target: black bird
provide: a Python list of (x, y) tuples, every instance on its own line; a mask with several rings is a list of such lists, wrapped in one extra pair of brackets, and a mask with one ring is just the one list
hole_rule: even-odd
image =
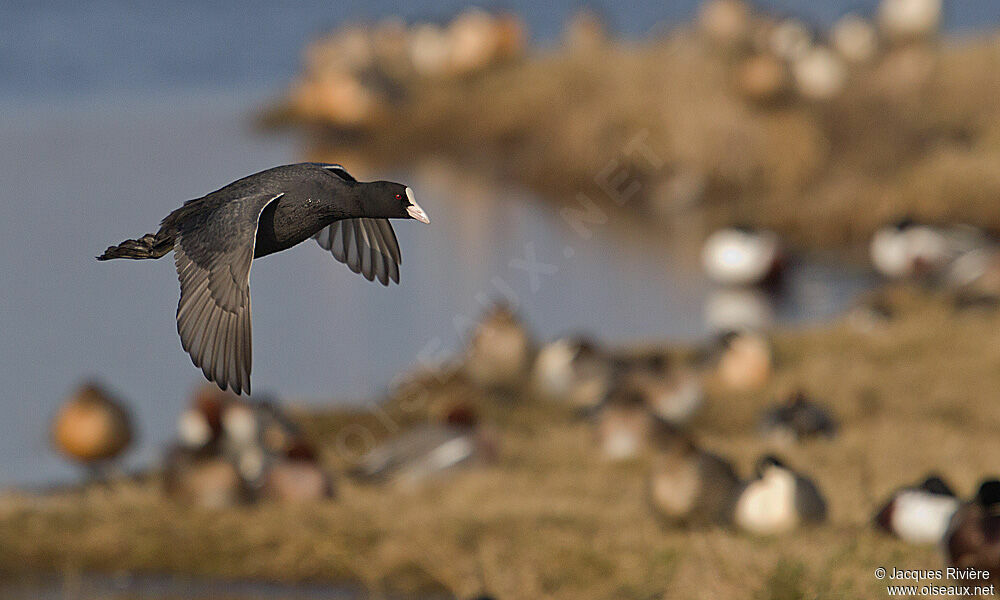
[(124, 259), (158, 259), (173, 250), (182, 293), (176, 317), (183, 348), (208, 379), (222, 388), (249, 394), (252, 359), (249, 276), (252, 260), (290, 248), (311, 237), (336, 258), (371, 281), (377, 277), (383, 285), (399, 280), (400, 248), (388, 218), (412, 218), (427, 224), (429, 220), (408, 186), (387, 181), (359, 182), (338, 164), (302, 163), (272, 168), (241, 179), (203, 197), (186, 202), (162, 221), (158, 232), (108, 248), (97, 260)]

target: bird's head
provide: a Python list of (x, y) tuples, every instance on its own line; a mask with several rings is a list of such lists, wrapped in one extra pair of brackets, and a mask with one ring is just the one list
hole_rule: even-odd
[(386, 181), (378, 181), (368, 184), (369, 188), (368, 196), (375, 205), (371, 208), (375, 209), (376, 216), (382, 218), (411, 218), (426, 224), (430, 223), (429, 217), (416, 201), (412, 189), (405, 185)]

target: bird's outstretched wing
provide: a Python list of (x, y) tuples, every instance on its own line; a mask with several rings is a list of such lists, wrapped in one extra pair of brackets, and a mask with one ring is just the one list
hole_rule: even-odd
[(207, 215), (189, 219), (179, 225), (175, 243), (175, 263), (180, 282), (181, 294), (177, 312), (177, 326), (184, 350), (189, 353), (195, 366), (200, 367), (207, 379), (216, 382), (223, 391), (230, 387), (236, 394), (250, 393), (250, 378), (252, 362), (252, 333), (249, 279), (259, 218), (266, 206), (284, 194), (267, 194), (232, 200)]
[(401, 262), (401, 254), (396, 236), (388, 219), (366, 218), (337, 220), (314, 236), (321, 247), (330, 251), (337, 260), (346, 264), (356, 273), (362, 273), (370, 282), (377, 277), (382, 284), (387, 286), (390, 280), (399, 283), (399, 266)]

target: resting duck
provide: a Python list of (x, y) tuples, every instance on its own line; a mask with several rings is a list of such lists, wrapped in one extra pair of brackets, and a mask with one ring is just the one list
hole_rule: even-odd
[(322, 466), (313, 447), (302, 441), (296, 441), (281, 455), (276, 457), (267, 470), (261, 490), (263, 497), (286, 503), (311, 502), (334, 497), (335, 491), (333, 478)]
[(943, 231), (928, 225), (921, 224), (908, 217), (877, 230), (871, 241), (870, 252), (872, 262), (876, 270), (885, 277), (892, 279), (909, 278), (934, 274), (941, 270), (952, 257), (949, 239)]
[(541, 398), (565, 404), (583, 413), (590, 413), (604, 402), (614, 382), (616, 370), (612, 360), (590, 339), (583, 337), (561, 338), (546, 345), (538, 353), (532, 370), (532, 387)]
[(52, 422), (51, 435), (52, 444), (58, 452), (88, 468), (95, 477), (112, 461), (121, 456), (133, 440), (133, 427), (131, 419), (125, 406), (98, 383), (88, 382), (77, 389), (61, 407)]
[(653, 509), (669, 525), (723, 525), (731, 522), (741, 483), (732, 466), (727, 460), (699, 448), (691, 438), (666, 427), (659, 427), (653, 438), (654, 453), (650, 474), (649, 494)]
[(166, 457), (163, 482), (166, 495), (176, 500), (182, 505), (214, 510), (225, 509), (235, 505), (251, 503), (254, 499), (254, 492), (245, 482), (233, 462), (220, 455), (212, 456), (191, 451), (178, 445), (170, 451)]
[(695, 371), (680, 365), (672, 366), (667, 356), (662, 354), (656, 354), (632, 365), (622, 376), (622, 386), (626, 391), (639, 397), (649, 412), (666, 423), (676, 426), (686, 425), (697, 413), (704, 403), (704, 393), (700, 377)]
[(774, 456), (765, 456), (758, 463), (755, 470), (756, 478), (746, 483), (736, 503), (735, 522), (739, 528), (756, 535), (775, 535), (789, 532), (802, 525), (824, 522), (827, 516), (826, 502), (816, 485), (808, 478), (790, 469)]
[(222, 417), (223, 407), (237, 397), (233, 394), (221, 391), (215, 385), (207, 384), (200, 387), (193, 399), (189, 408), (182, 412), (178, 419), (177, 426), (177, 442), (180, 447), (195, 453), (214, 454), (218, 452), (222, 436)]
[(599, 450), (604, 458), (611, 461), (623, 461), (635, 458), (647, 448), (650, 435), (656, 422), (645, 402), (645, 398), (639, 393), (621, 385), (609, 395), (608, 399), (596, 415), (596, 433)]
[(901, 488), (893, 493), (875, 516), (874, 522), (877, 527), (907, 542), (915, 544), (937, 544), (941, 542), (952, 516), (958, 508), (960, 503), (951, 489), (939, 476), (930, 475), (920, 484)]
[(498, 453), (498, 441), (492, 431), (479, 425), (475, 413), (467, 407), (462, 406), (453, 408), (447, 415), (445, 422), (426, 424), (412, 429), (376, 447), (361, 458), (351, 472), (359, 480), (367, 482), (391, 482), (402, 487), (412, 487), (428, 479), (460, 466), (494, 461)]
[(524, 380), (530, 367), (532, 354), (532, 342), (526, 327), (508, 305), (498, 304), (486, 313), (474, 331), (468, 346), (464, 364), (465, 374), (473, 384), (489, 389), (508, 390), (516, 389)]

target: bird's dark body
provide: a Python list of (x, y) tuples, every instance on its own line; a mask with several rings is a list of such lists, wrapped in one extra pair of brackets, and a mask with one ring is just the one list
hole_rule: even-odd
[(168, 215), (157, 232), (110, 247), (98, 259), (158, 259), (173, 250), (182, 292), (176, 318), (183, 347), (210, 380), (239, 393), (250, 388), (251, 351), (249, 273), (252, 260), (287, 249), (311, 238), (356, 272), (385, 285), (399, 281), (400, 250), (388, 218), (411, 218), (430, 222), (407, 186), (387, 181), (359, 182), (338, 164), (302, 163), (272, 168), (241, 179), (200, 198), (189, 201)]
[[(262, 195), (266, 197), (282, 196), (265, 207), (259, 218), (254, 253), (254, 258), (266, 256), (292, 247), (312, 237), (326, 226), (339, 219), (367, 216), (384, 216), (388, 218), (405, 218), (407, 214), (392, 210), (392, 206), (369, 206), (363, 203), (357, 191), (358, 182), (348, 181), (332, 175), (319, 165), (304, 163), (273, 168), (238, 180), (201, 198), (189, 201), (165, 218), (157, 235), (158, 239), (170, 239), (171, 245), (181, 227), (197, 227), (218, 211), (225, 212), (232, 203), (251, 195)], [(374, 182), (361, 185), (369, 186), (381, 184), (398, 186), (401, 192), (405, 187), (387, 182)], [(367, 215), (366, 208), (377, 214)], [(387, 189), (386, 196), (393, 197)]]

